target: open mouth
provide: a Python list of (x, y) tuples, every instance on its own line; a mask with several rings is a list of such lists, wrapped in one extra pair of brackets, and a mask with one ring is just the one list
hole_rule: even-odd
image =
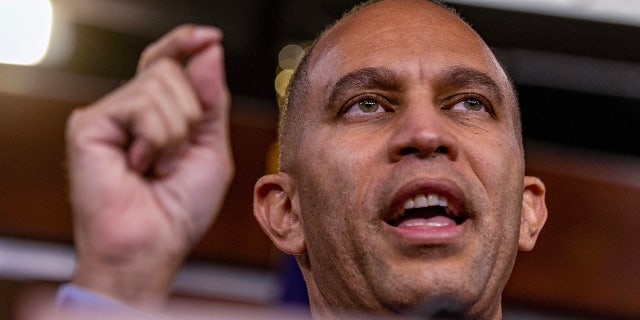
[(393, 215), (389, 216), (384, 220), (390, 225), (396, 227), (431, 227), (433, 228), (459, 225), (465, 222), (469, 217), (465, 214), (460, 212), (452, 207), (446, 197), (435, 193), (418, 194), (413, 197), (406, 200), (403, 205), (403, 210), (399, 210)]

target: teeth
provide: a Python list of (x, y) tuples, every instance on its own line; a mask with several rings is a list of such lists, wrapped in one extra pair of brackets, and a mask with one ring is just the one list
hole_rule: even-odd
[(435, 206), (448, 207), (448, 201), (446, 197), (436, 194), (431, 193), (426, 195), (422, 194), (419, 194), (408, 200), (404, 203), (404, 209), (408, 209), (423, 208), (431, 206)]
[(427, 198), (429, 206), (435, 206), (439, 204), (439, 196), (436, 194), (428, 194)]
[(404, 204), (404, 209), (411, 209), (415, 207), (415, 205), (413, 199), (408, 199)]
[(424, 195), (421, 194), (414, 197), (414, 208), (420, 208), (427, 207), (429, 206), (427, 197)]

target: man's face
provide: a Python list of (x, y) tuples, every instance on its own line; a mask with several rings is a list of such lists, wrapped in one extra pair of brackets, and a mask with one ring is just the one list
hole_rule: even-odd
[(498, 313), (501, 293), (512, 267), (517, 249), (522, 201), (524, 167), (522, 151), (515, 124), (515, 101), (506, 77), (487, 47), (475, 33), (446, 10), (424, 1), (384, 1), (364, 9), (340, 23), (319, 42), (311, 58), (310, 73), (311, 95), (301, 111), (304, 119), (297, 168), (292, 175), (295, 179), (304, 232), (312, 286), (317, 286), (320, 296), (310, 289), (311, 297), (346, 309), (389, 310), (396, 311), (444, 298), (454, 297), (469, 308), (471, 313)]

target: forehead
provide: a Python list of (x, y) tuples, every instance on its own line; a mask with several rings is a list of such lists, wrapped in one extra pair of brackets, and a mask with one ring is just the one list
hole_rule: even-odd
[(502, 70), (483, 40), (466, 24), (446, 9), (425, 0), (390, 0), (376, 3), (362, 9), (342, 20), (323, 36), (317, 44), (310, 58), (311, 81), (315, 89), (326, 89), (338, 80), (341, 76), (362, 68), (383, 66), (404, 75), (428, 78), (453, 67), (462, 67), (479, 70), (495, 78), (496, 82), (507, 86), (508, 82)]

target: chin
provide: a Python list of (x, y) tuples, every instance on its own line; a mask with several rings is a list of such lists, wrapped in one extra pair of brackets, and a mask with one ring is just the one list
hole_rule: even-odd
[(432, 287), (428, 289), (423, 288), (421, 293), (412, 290), (413, 294), (407, 292), (404, 296), (409, 299), (403, 301), (395, 300), (389, 309), (400, 315), (418, 319), (494, 319), (501, 309), (500, 304), (500, 294), (495, 295), (491, 293), (489, 289), (471, 290), (462, 287), (454, 288), (448, 286), (445, 288), (436, 288)]
[[(460, 281), (460, 277), (455, 277), (451, 274), (443, 275), (438, 272), (432, 272), (420, 278), (409, 277), (405, 274), (394, 281), (379, 282), (374, 288), (378, 299), (386, 308), (396, 313), (413, 317), (431, 319), (431, 318), (460, 319), (476, 318), (469, 315), (491, 313), (483, 307), (486, 293), (485, 286), (481, 280)], [(428, 266), (422, 266), (422, 270), (429, 270)]]

